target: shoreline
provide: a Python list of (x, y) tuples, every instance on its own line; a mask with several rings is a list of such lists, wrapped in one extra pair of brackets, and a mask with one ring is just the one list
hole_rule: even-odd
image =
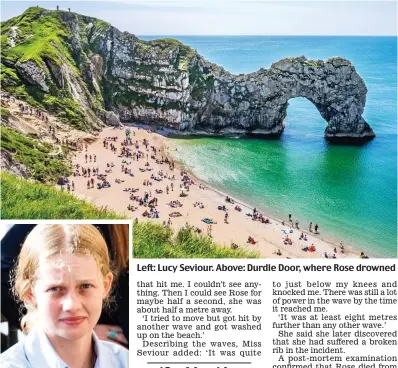
[[(287, 220), (284, 224), (274, 216), (269, 214), (270, 223), (266, 224), (254, 220), (245, 213), (252, 213), (252, 206), (239, 199), (233, 204), (224, 201), (228, 194), (218, 190), (196, 176), (181, 162), (177, 162), (171, 154), (169, 144), (172, 139), (148, 126), (130, 124), (119, 129), (106, 128), (100, 133), (96, 140), (88, 145), (88, 150), (77, 152), (72, 160), (74, 168), (76, 164), (86, 168), (96, 166), (102, 175), (110, 162), (115, 165), (107, 175), (111, 188), (96, 189), (98, 180), (95, 175), (95, 187), (88, 189), (86, 185), (88, 178), (81, 176), (71, 176), (70, 180), (75, 182), (75, 195), (89, 201), (98, 207), (106, 207), (116, 212), (134, 219), (161, 223), (171, 222), (170, 226), (175, 230), (187, 225), (197, 228), (204, 236), (209, 230), (209, 225), (204, 223), (203, 219), (209, 218), (213, 220), (210, 231), (213, 242), (229, 247), (234, 242), (242, 249), (259, 252), (262, 258), (324, 258), (325, 251), (330, 257), (335, 253), (333, 248), (337, 248), (336, 258), (359, 258), (359, 252), (349, 246), (344, 246), (345, 253), (341, 253), (339, 245), (303, 229), (292, 228)], [(131, 192), (127, 192), (122, 188), (135, 188), (137, 196), (142, 198), (146, 192), (148, 199), (156, 198), (158, 202), (156, 209), (159, 213), (159, 218), (147, 219), (141, 214), (149, 208), (130, 200)], [(137, 160), (119, 156), (121, 144), (125, 137), (125, 127), (131, 129), (131, 138), (133, 142), (138, 141), (138, 150), (133, 146), (128, 146), (133, 153), (140, 151), (143, 157)], [(182, 169), (194, 183), (189, 185), (184, 197), (178, 195)], [(109, 136), (117, 136), (116, 146), (117, 152), (113, 152), (103, 147), (103, 139)], [(162, 154), (171, 157), (176, 166), (172, 172), (169, 165), (155, 162), (161, 158)], [(127, 161), (133, 176), (121, 172), (122, 161)], [(97, 156), (96, 162), (85, 163), (85, 153)], [(178, 201), (181, 207), (169, 208), (170, 200)], [(286, 235), (291, 239), (293, 245), (283, 244)], [(308, 241), (298, 239), (301, 233), (307, 234)], [(302, 250), (310, 248), (313, 243), (317, 251), (312, 252)], [(148, 150), (142, 145), (143, 139), (149, 141)], [(170, 218), (168, 213), (178, 212), (180, 216)], [(153, 159), (152, 146), (157, 150), (156, 160)], [(200, 202), (205, 206), (202, 210), (193, 204)], [(249, 236), (257, 241), (253, 244), (246, 242)], [(127, 210), (127, 205), (133, 205), (134, 212)], [(240, 205), (241, 211), (234, 210), (235, 205)], [(223, 218), (227, 212), (229, 216), (226, 223)], [(150, 186), (144, 185), (147, 180), (152, 182)], [(115, 183), (115, 179), (122, 179), (122, 183)], [(225, 211), (217, 208), (226, 206)], [(176, 190), (169, 190), (174, 184)], [(144, 163), (149, 162), (145, 170)], [(170, 180), (172, 174), (176, 178)], [(159, 177), (160, 172), (165, 175)], [(166, 186), (169, 189), (166, 195)], [(153, 181), (150, 176), (157, 179)], [(201, 190), (202, 185), (206, 188)]]
[[(192, 169), (188, 168), (185, 163), (180, 161), (173, 157), (172, 153), (167, 149), (170, 147), (166, 147), (165, 152), (177, 163), (179, 167), (186, 171), (198, 182), (204, 185), (210, 190), (214, 191), (218, 195), (224, 198), (230, 194), (212, 186), (208, 183), (193, 173)], [(316, 234), (312, 233), (307, 229), (300, 227), (298, 231), (302, 232), (308, 236), (311, 235), (316, 235), (317, 239), (319, 239), (334, 246), (339, 247), (339, 240), (330, 235), (322, 236), (321, 233)], [(286, 226), (298, 230), (290, 225), (287, 221), (280, 218), (273, 213), (268, 211), (270, 209), (265, 209), (259, 206), (255, 208), (257, 208), (261, 213), (267, 214), (267, 217), (281, 224), (284, 220)], [(234, 202), (242, 207), (245, 207), (248, 211), (252, 211), (254, 207), (253, 205), (247, 203), (239, 198), (234, 196)], [(349, 244), (351, 245), (345, 246), (345, 252), (348, 252), (354, 254), (359, 257), (361, 251), (357, 249), (356, 245)], [(380, 258), (376, 255), (369, 252), (365, 253), (372, 258)], [(171, 137), (169, 138), (165, 138), (170, 140), (174, 138)]]

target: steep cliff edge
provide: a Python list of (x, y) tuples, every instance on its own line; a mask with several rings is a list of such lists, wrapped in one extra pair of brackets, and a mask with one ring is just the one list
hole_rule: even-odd
[(62, 11), (51, 11), (40, 8), (30, 8), (21, 15), (2, 23), (2, 70), (1, 79), (3, 88), (10, 92), (57, 113), (59, 117), (82, 129), (89, 130), (99, 128), (111, 116), (115, 120), (111, 110), (123, 121), (143, 122), (171, 127), (182, 133), (212, 134), (233, 133), (268, 135), (280, 135), (283, 131), (283, 125), (289, 98), (304, 97), (313, 103), (327, 123), (325, 137), (331, 141), (359, 143), (373, 138), (375, 134), (362, 116), (366, 100), (367, 89), (363, 81), (349, 61), (338, 57), (327, 60), (308, 60), (304, 57), (284, 59), (273, 64), (270, 68), (243, 75), (233, 75), (221, 67), (206, 60), (191, 48), (173, 39), (144, 41), (126, 32), (121, 32), (107, 23), (94, 18)]

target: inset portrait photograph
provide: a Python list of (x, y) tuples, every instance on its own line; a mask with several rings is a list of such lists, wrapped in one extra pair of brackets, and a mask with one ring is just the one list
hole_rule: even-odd
[(128, 223), (99, 224), (53, 221), (53, 223), (41, 222), (34, 224), (2, 224), (1, 257), (1, 272), (2, 338), (0, 362), (2, 367), (69, 367), (78, 365), (89, 367), (128, 367), (128, 301), (129, 227)]

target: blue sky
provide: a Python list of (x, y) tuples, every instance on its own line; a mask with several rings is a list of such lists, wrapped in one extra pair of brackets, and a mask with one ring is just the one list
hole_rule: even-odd
[(393, 0), (389, 1), (361, 1), (351, 0), (322, 1), (238, 1), (228, 0), (198, 1), (194, 0), (174, 1), (161, 0), (153, 1), (118, 1), (113, 1), (1, 1), (1, 21), (6, 20), (21, 13), (30, 6), (39, 6), (50, 9), (55, 9), (57, 4), (66, 11), (69, 6), (73, 11), (105, 20), (121, 30), (140, 35), (397, 35), (397, 2)]

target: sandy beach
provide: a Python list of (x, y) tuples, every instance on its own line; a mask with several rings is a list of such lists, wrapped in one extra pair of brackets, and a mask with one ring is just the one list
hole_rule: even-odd
[[(205, 235), (210, 234), (215, 242), (230, 247), (234, 242), (239, 248), (258, 251), (265, 258), (317, 258), (336, 255), (336, 258), (359, 257), (359, 253), (354, 251), (344, 243), (344, 253), (340, 251), (340, 246), (322, 238), (322, 234), (315, 234), (308, 231), (308, 224), (300, 224), (300, 229), (294, 228), (295, 218), (291, 224), (287, 218), (284, 223), (276, 220), (266, 213), (255, 214), (260, 220), (253, 220), (253, 209), (233, 198), (234, 203), (227, 202), (225, 195), (211, 188), (183, 168), (181, 164), (174, 161), (167, 148), (171, 139), (157, 133), (138, 127), (129, 127), (132, 144), (121, 146), (126, 137), (125, 129), (106, 128), (99, 135), (97, 140), (90, 144), (83, 146), (83, 150), (77, 153), (72, 162), (75, 171), (80, 174), (69, 178), (74, 184), (73, 194), (90, 202), (98, 207), (105, 207), (118, 213), (142, 221), (155, 221), (161, 224), (168, 224), (174, 229), (178, 229), (188, 224)], [(97, 175), (93, 176), (93, 169), (100, 172), (111, 186), (99, 189), (96, 186), (104, 181), (98, 179)], [(129, 157), (120, 155), (123, 146), (133, 155)], [(147, 194), (147, 202), (152, 201), (154, 205), (152, 214), (144, 199)], [(149, 218), (142, 215), (146, 212), (153, 216), (156, 211), (159, 218)], [(82, 175), (82, 168), (90, 170), (91, 177)], [(202, 219), (212, 219), (211, 228)], [(172, 201), (179, 201), (175, 208), (169, 205)], [(249, 236), (255, 240), (254, 244), (248, 243)], [(182, 216), (175, 217), (169, 216), (173, 213), (178, 213)], [(263, 223), (260, 218), (269, 219), (269, 223)], [(291, 244), (285, 240), (287, 235), (291, 239)], [(161, 160), (169, 157), (169, 164)], [(302, 233), (306, 236), (306, 240), (300, 238)], [(308, 251), (313, 244), (315, 251)], [(134, 193), (125, 189), (134, 188)], [(174, 164), (174, 170), (170, 164), (171, 160)], [(236, 206), (240, 207), (241, 211), (235, 210)], [(132, 206), (133, 210), (129, 210), (127, 206)], [(145, 148), (144, 139), (148, 143)], [(182, 183), (184, 178), (186, 186)], [(112, 144), (116, 149), (111, 149)], [(121, 182), (115, 182), (119, 178)], [(182, 192), (185, 196), (180, 196)]]

